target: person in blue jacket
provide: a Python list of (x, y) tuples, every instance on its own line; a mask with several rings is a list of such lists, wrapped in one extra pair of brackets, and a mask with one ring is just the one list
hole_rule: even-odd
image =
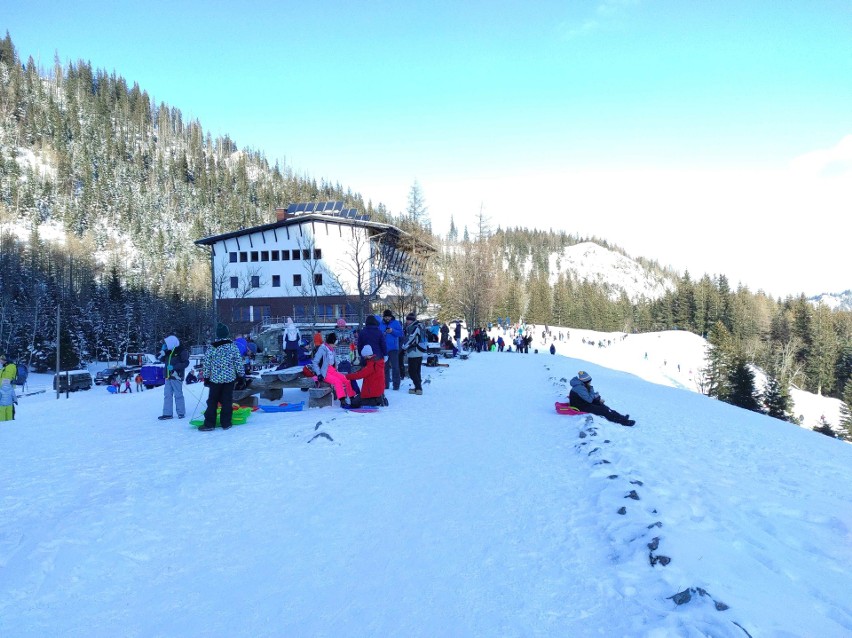
[(633, 426), (636, 421), (629, 419), (629, 415), (622, 415), (606, 406), (603, 400), (591, 384), (592, 377), (586, 371), (579, 371), (577, 375), (570, 380), (571, 390), (569, 394), (569, 404), (581, 411), (601, 416), (610, 421), (626, 426)]
[(403, 327), (399, 321), (394, 317), (393, 313), (390, 309), (386, 309), (383, 313), (382, 324), (385, 339), (388, 358), (385, 368), (385, 385), (386, 389), (390, 388), (392, 383), (393, 390), (399, 390), (401, 381), (399, 349), (400, 340), (404, 335)]

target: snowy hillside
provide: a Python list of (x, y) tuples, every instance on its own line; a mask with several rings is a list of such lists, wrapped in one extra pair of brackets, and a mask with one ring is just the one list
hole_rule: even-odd
[[(0, 503), (0, 636), (500, 636), (759, 637), (852, 635), (852, 605), (849, 601), (852, 519), (846, 486), (852, 482), (852, 445), (710, 399), (688, 389), (704, 343), (691, 334), (611, 335), (573, 330), (557, 344), (558, 355), (541, 354), (485, 353), (424, 371), (424, 396), (390, 391), (390, 406), (375, 414), (353, 414), (334, 407), (286, 413), (256, 413), (234, 430), (199, 433), (182, 420), (160, 422), (163, 390), (113, 396), (101, 387), (57, 399), (51, 392), (21, 398), (16, 421), (0, 423)], [(638, 425), (628, 429), (596, 418), (557, 416), (552, 403), (565, 397), (567, 382), (580, 369), (586, 369), (610, 406), (630, 413)], [(186, 385), (187, 409), (194, 417), (204, 406), (204, 388)], [(287, 390), (284, 401), (301, 401), (303, 393)], [(49, 378), (33, 375), (34, 389)]]
[(812, 303), (817, 304), (821, 303), (833, 310), (837, 309), (849, 311), (852, 310), (852, 290), (847, 290), (841, 293), (824, 293), (815, 297), (809, 298)]
[[(653, 275), (639, 263), (615, 251), (610, 250), (592, 242), (584, 242), (566, 247), (560, 252), (549, 254), (549, 283), (553, 286), (561, 275), (569, 275), (578, 281), (586, 280), (596, 284), (606, 291), (610, 299), (616, 301), (623, 291), (631, 301), (637, 301), (642, 298), (656, 299), (664, 295), (667, 290), (673, 290), (675, 286), (673, 280)], [(532, 267), (531, 259), (527, 260), (523, 274), (528, 275)]]

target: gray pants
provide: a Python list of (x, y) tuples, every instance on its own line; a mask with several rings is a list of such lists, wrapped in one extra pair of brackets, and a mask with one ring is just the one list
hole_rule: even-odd
[(173, 416), (173, 403), (179, 417), (185, 417), (185, 402), (183, 392), (183, 381), (179, 379), (169, 378), (165, 380), (164, 391), (163, 415), (168, 416)]
[(390, 388), (392, 383), (393, 390), (398, 390), (400, 386), (400, 359), (398, 350), (393, 350), (388, 352), (388, 359), (385, 365), (385, 384), (386, 388)]

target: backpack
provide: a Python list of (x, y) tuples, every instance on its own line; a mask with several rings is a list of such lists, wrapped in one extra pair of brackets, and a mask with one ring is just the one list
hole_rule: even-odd
[(16, 377), (14, 382), (16, 386), (17, 385), (21, 386), (25, 385), (28, 375), (28, 369), (26, 365), (22, 363), (17, 364), (17, 372)]

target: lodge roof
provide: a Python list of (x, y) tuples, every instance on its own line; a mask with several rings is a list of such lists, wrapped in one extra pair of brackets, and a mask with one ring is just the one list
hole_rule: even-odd
[(372, 231), (374, 235), (386, 234), (393, 239), (394, 243), (404, 250), (413, 250), (415, 247), (426, 252), (437, 252), (434, 247), (423, 241), (391, 224), (371, 221), (364, 216), (354, 217), (345, 217), (333, 214), (315, 213), (298, 213), (281, 216), (274, 222), (202, 238), (195, 241), (195, 245), (210, 246), (221, 241), (244, 236), (255, 233), (282, 228), (307, 222), (317, 222), (328, 223), (345, 226), (363, 227)]

